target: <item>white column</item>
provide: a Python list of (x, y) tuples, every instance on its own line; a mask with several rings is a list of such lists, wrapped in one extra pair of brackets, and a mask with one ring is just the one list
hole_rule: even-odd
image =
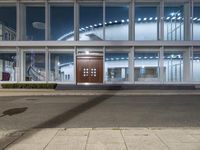
[(191, 33), (191, 40), (193, 40), (193, 33), (194, 31), (193, 26), (194, 20), (193, 22), (194, 14), (194, 4), (193, 0), (190, 0), (190, 6), (191, 12), (190, 10), (191, 14), (190, 15), (191, 19), (190, 17), (191, 27), (191, 31), (190, 29)]
[(135, 9), (134, 6), (135, 5), (133, 0), (132, 0), (129, 6), (129, 40), (133, 40), (134, 38), (134, 28), (135, 30), (134, 21), (134, 17), (135, 19), (134, 12)]
[(17, 18), (16, 16), (17, 23), (16, 34), (16, 41), (19, 41), (20, 39), (20, 2), (18, 1), (16, 2), (16, 6), (17, 16), (16, 14)]
[(165, 79), (163, 78), (165, 78), (164, 69), (164, 47), (162, 47), (160, 48), (159, 57), (159, 78), (161, 83), (164, 83)]
[(160, 21), (159, 28), (160, 30), (159, 33), (160, 31), (158, 39), (162, 41), (164, 41), (164, 0), (161, 0), (160, 5), (160, 12), (159, 10), (160, 14)]
[(47, 0), (45, 2), (45, 40), (49, 40), (50, 38), (50, 7)]
[(79, 5), (77, 1), (78, 0), (75, 0), (74, 5), (74, 40), (77, 41), (79, 40)]
[(48, 47), (45, 47), (45, 81), (48, 82), (49, 78), (49, 64), (50, 66), (49, 61), (49, 56)]
[(191, 72), (190, 68), (191, 64), (190, 66), (191, 60), (190, 62), (190, 57), (191, 51), (190, 53), (190, 48), (186, 50), (183, 55), (183, 81), (185, 82), (189, 82), (190, 80), (190, 70)]
[(130, 50), (129, 55), (129, 79), (130, 83), (134, 83), (134, 48), (133, 46)]
[(18, 0), (17, 5), (17, 40), (25, 40), (27, 39), (26, 34), (26, 7), (23, 3), (22, 5)]
[(59, 80), (59, 65), (58, 67), (59, 63), (59, 56), (56, 56), (55, 59), (54, 63), (55, 75), (55, 80)]
[(105, 66), (106, 60), (105, 62), (106, 58), (105, 57), (106, 49), (104, 45), (103, 50), (103, 83), (106, 83), (106, 75)]
[(190, 28), (190, 3), (185, 3), (184, 6), (184, 40), (190, 40), (191, 37), (189, 36), (191, 36), (190, 31), (191, 31)]
[(76, 58), (77, 60), (76, 54), (77, 56), (77, 47), (75, 45), (74, 50), (74, 84), (78, 83), (77, 82), (76, 71), (77, 73), (77, 65), (76, 62), (77, 64)]
[(21, 52), (19, 47), (16, 47), (16, 81), (19, 82), (21, 81), (21, 67), (22, 69), (21, 64), (21, 60), (22, 60), (21, 56)]
[(103, 24), (102, 22), (103, 28), (103, 40), (105, 40), (105, 33), (106, 35), (105, 29), (106, 15), (106, 2), (107, 1), (103, 0)]
[(190, 81), (193, 81), (193, 52), (194, 48), (192, 47), (190, 47)]
[(20, 62), (20, 69), (21, 67), (20, 72), (20, 77), (21, 81), (25, 81), (26, 67), (25, 62), (26, 64), (26, 56), (23, 50), (20, 50), (20, 56), (21, 58), (19, 64)]

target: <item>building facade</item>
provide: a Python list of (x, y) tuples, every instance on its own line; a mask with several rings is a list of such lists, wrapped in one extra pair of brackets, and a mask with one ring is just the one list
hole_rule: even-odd
[[(200, 84), (200, 0), (98, 0), (0, 0), (0, 83), (27, 83), (31, 82), (75, 84), (160, 84)], [(10, 38), (3, 38), (3, 28), (10, 29), (7, 36), (11, 33)]]

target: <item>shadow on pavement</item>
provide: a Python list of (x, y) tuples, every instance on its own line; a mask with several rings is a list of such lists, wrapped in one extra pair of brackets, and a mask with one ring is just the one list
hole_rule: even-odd
[(3, 111), (2, 115), (0, 117), (2, 117), (7, 116), (5, 115), (11, 116), (25, 112), (28, 108), (26, 107), (22, 107), (24, 108), (14, 108)]
[[(23, 137), (23, 135), (26, 133), (26, 131), (37, 128), (55, 128), (61, 124), (66, 122), (70, 120), (80, 114), (96, 106), (105, 101), (113, 96), (114, 96), (117, 91), (121, 90), (121, 87), (119, 86), (115, 89), (115, 93), (111, 94), (105, 94), (98, 96), (94, 98), (93, 98), (85, 103), (79, 105), (67, 111), (62, 113), (62, 114), (56, 116), (51, 119), (44, 122), (38, 125), (28, 129), (25, 131), (17, 131), (10, 134), (10, 136), (15, 135), (19, 132), (23, 133), (25, 133), (23, 134), (19, 134), (19, 137), (12, 141), (8, 140), (7, 140), (4, 138), (0, 139), (0, 150), (9, 147), (9, 145), (13, 144), (14, 143), (19, 143), (24, 140)], [(36, 133), (34, 133), (27, 136), (26, 137), (32, 136)], [(113, 89), (109, 89), (107, 90), (111, 90)], [(38, 132), (40, 131), (39, 129)]]

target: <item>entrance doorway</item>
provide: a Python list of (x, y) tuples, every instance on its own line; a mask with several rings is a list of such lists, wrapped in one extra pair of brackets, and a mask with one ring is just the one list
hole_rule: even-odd
[(77, 56), (77, 72), (76, 70), (77, 83), (103, 83), (103, 57), (101, 56)]

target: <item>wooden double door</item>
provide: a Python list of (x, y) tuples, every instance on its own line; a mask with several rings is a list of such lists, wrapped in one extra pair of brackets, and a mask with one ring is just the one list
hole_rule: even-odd
[(77, 72), (76, 70), (77, 83), (102, 83), (103, 81), (103, 57), (101, 56), (77, 56)]

